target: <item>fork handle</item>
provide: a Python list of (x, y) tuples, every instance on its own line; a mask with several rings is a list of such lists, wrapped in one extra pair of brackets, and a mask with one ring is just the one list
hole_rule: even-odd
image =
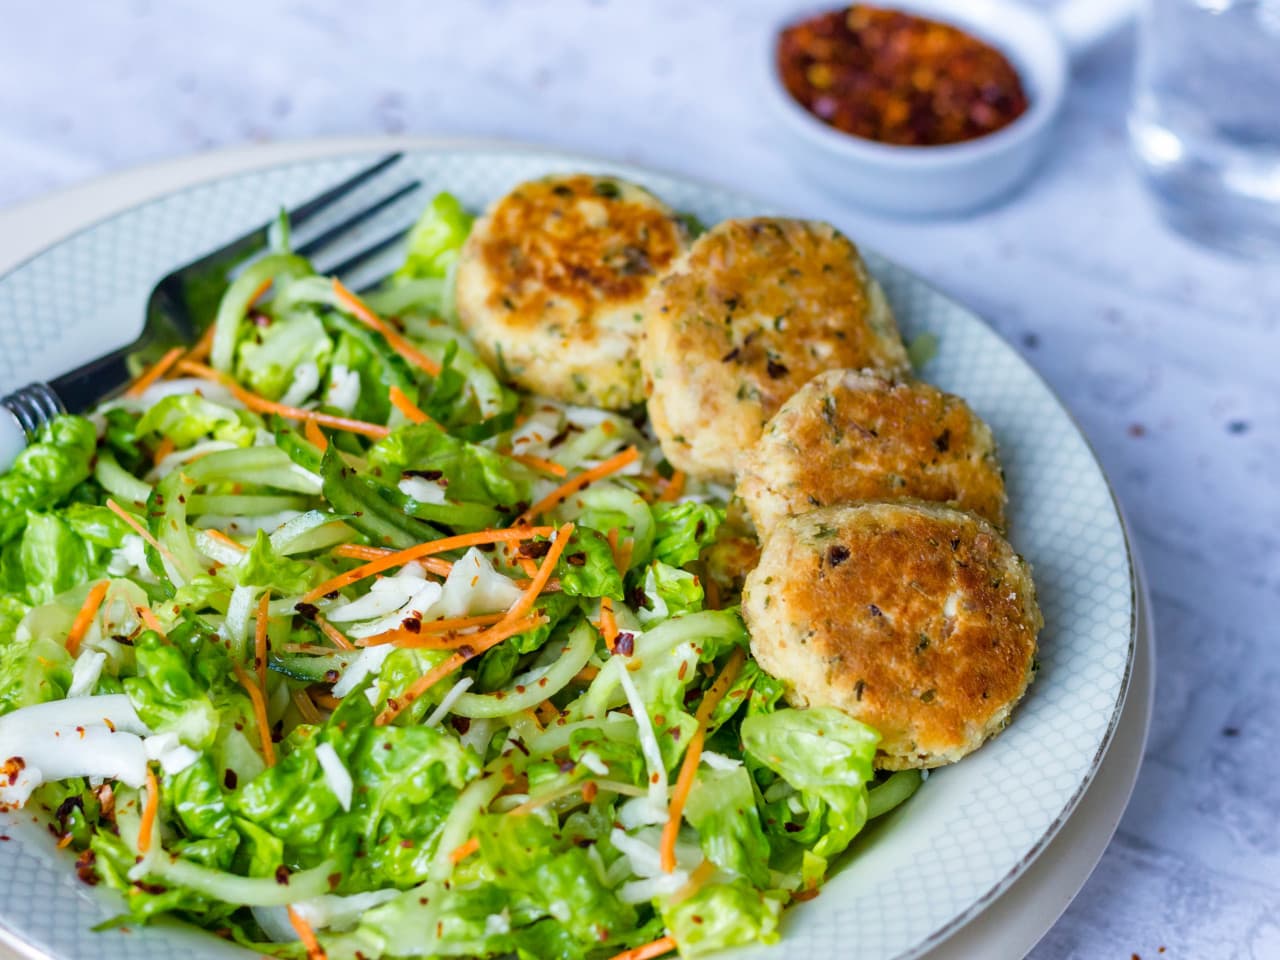
[(126, 358), (139, 344), (133, 343), (96, 359), (50, 381), (32, 383), (0, 399), (0, 406), (10, 414), (8, 418), (0, 414), (0, 472), (7, 471), (44, 425), (60, 414), (84, 412), (131, 380)]

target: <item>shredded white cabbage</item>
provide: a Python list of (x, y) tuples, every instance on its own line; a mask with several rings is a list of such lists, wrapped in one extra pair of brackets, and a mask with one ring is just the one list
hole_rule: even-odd
[(717, 770), (733, 770), (742, 766), (742, 761), (713, 751), (704, 750), (701, 755), (701, 761), (710, 767)]
[(351, 370), (342, 364), (334, 364), (329, 371), (329, 384), (325, 399), (327, 404), (337, 408), (348, 414), (353, 410), (360, 397), (361, 382), (359, 372)]
[(320, 381), (320, 373), (317, 364), (313, 361), (306, 361), (295, 367), (291, 384), (281, 398), (280, 402), (285, 405), (297, 407), (309, 398), (318, 388)]
[(325, 742), (316, 746), (316, 756), (325, 777), (326, 783), (337, 798), (344, 811), (350, 811), (354, 788), (352, 777), (331, 743)]
[(653, 731), (652, 724), (643, 700), (628, 670), (620, 669), (618, 675), (636, 722), (639, 742), (649, 773), (649, 790), (648, 799), (657, 815), (660, 811), (664, 823), (668, 816), (668, 779), (659, 744)]
[(73, 666), (71, 683), (68, 688), (66, 695), (68, 699), (84, 697), (91, 694), (101, 676), (105, 664), (107, 659), (105, 654), (99, 651), (86, 649), (81, 652)]
[(340, 698), (344, 697), (359, 685), (368, 675), (378, 673), (386, 659), (395, 648), (392, 644), (381, 644), (363, 649), (347, 668), (340, 679), (335, 683), (332, 689), (333, 696)]
[(450, 711), (457, 701), (474, 683), (474, 679), (469, 677), (458, 680), (451, 688), (438, 705), (428, 716), (425, 722), (427, 726), (437, 726)]
[(438, 505), (446, 503), (445, 489), (438, 483), (416, 476), (411, 476), (400, 479), (398, 486), (399, 490), (407, 496), (421, 503)]

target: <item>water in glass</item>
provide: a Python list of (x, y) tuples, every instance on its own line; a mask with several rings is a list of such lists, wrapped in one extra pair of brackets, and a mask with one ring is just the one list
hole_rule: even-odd
[(1280, 0), (1148, 0), (1141, 26), (1134, 106), (1128, 123), (1135, 155), (1167, 219), (1179, 230), (1203, 242), (1234, 252), (1280, 258)]

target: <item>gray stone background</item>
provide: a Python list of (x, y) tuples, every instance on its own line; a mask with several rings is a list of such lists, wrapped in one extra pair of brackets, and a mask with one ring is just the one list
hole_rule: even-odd
[(966, 219), (937, 223), (892, 221), (851, 208), (800, 181), (788, 168), (758, 94), (767, 27), (796, 3), (747, 0), (731, 4), (674, 0), (615, 2), (285, 2), (133, 0), (113, 3), (7, 4), (0, 39), (0, 207), (121, 167), (227, 145), (352, 133), (454, 134), (509, 138), (571, 148), (713, 179), (839, 224), (861, 242), (903, 262), (989, 319), (1060, 392), (1096, 447), (1134, 527), (1154, 595), (1159, 677), (1153, 730), (1133, 803), (1093, 879), (1033, 954), (1034, 958), (1156, 958), (1280, 958), (1280, 784), (1276, 746), (1280, 729), (1280, 270), (1223, 258), (1190, 245), (1161, 227), (1128, 161), (1124, 130), (1133, 47), (1125, 33), (1079, 64), (1052, 154), (1034, 181), (1003, 207)]

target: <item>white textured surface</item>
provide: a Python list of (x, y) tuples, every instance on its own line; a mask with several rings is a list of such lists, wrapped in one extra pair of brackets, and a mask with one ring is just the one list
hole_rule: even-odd
[(78, 5), (73, 16), (26, 5), (8, 10), (0, 50), (0, 204), (131, 163), (227, 143), (349, 132), (475, 133), (540, 140), (710, 177), (767, 196), (786, 209), (822, 214), (973, 306), (1017, 346), (1066, 399), (1108, 468), (1143, 547), (1155, 602), (1160, 668), (1155, 728), (1133, 805), (1094, 879), (1035, 953), (1035, 958), (1156, 956), (1262, 958), (1280, 955), (1277, 739), (1280, 660), (1273, 640), (1280, 598), (1280, 272), (1216, 258), (1161, 230), (1131, 173), (1122, 134), (1131, 51), (1125, 39), (1108, 46), (1078, 71), (1054, 157), (1035, 181), (1006, 207), (965, 221), (942, 224), (897, 223), (861, 215), (815, 194), (785, 167), (753, 88), (754, 44), (761, 24), (785, 3), (666, 3), (376, 4), (376, 13), (355, 14), (350, 4), (267, 5), (248, 2)]

